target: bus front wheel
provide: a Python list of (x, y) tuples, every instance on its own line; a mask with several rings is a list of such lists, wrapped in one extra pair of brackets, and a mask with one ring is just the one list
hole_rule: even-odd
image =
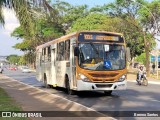
[(70, 83), (68, 77), (66, 79), (66, 93), (69, 95), (74, 95), (75, 93), (75, 91), (71, 90), (70, 87)]

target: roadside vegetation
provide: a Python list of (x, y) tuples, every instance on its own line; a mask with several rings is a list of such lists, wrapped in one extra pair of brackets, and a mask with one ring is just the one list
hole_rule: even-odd
[[(1, 87), (0, 89), (0, 111), (9, 111), (7, 112), (14, 111), (22, 111), (22, 108), (9, 96), (8, 95)], [(10, 118), (3, 118), (1, 117), (0, 119), (3, 120), (9, 120), (7, 119), (16, 120), (27, 120), (27, 118), (17, 118), (19, 117), (15, 118), (14, 117)]]
[(20, 22), (20, 27), (16, 28), (11, 35), (12, 36), (18, 39), (23, 39), (23, 42), (17, 44), (12, 47), (24, 51), (25, 55), (18, 60), (27, 64), (32, 64), (33, 67), (36, 60), (35, 56), (36, 46), (52, 40), (66, 34), (77, 31), (82, 30), (101, 30), (113, 32), (118, 32), (123, 33), (127, 43), (127, 46), (130, 47), (131, 55), (131, 62), (136, 57), (138, 61), (142, 61), (146, 67), (147, 75), (149, 75), (150, 69), (149, 65), (150, 63), (150, 52), (157, 46), (155, 41), (160, 35), (160, 0), (153, 0), (152, 2), (148, 2), (145, 0), (136, 0), (136, 2), (133, 0), (115, 0), (114, 2), (105, 4), (102, 6), (97, 6), (90, 8), (86, 5), (72, 5), (66, 2), (59, 0), (53, 2), (44, 0), (23, 0), (20, 2), (16, 0), (2, 0), (0, 3), (0, 20), (3, 26), (4, 20), (1, 11), (2, 7), (13, 8)]

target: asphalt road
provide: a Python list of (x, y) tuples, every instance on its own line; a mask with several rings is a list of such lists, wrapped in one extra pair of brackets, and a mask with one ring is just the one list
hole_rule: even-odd
[(63, 89), (51, 89), (53, 88), (47, 89), (43, 87), (43, 83), (36, 80), (35, 73), (23, 73), (19, 70), (15, 71), (7, 70), (5, 70), (3, 74), (4, 74), (15, 79), (27, 84), (37, 87), (46, 91), (50, 93), (59, 95), (70, 100), (78, 103), (93, 109), (97, 111), (138, 111), (136, 112), (143, 111), (159, 111), (160, 109), (160, 97), (159, 93), (160, 89), (160, 85), (152, 84), (147, 85), (149, 86), (140, 86), (138, 85), (134, 82), (128, 82), (128, 85), (127, 90), (119, 91), (114, 91), (111, 96), (107, 96), (102, 93), (104, 92), (82, 92), (77, 95), (68, 95), (64, 93)]

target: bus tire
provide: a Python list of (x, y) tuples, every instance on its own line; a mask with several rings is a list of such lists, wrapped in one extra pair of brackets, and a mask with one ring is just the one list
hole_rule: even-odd
[(44, 86), (45, 88), (49, 88), (49, 85), (47, 83), (47, 77), (45, 73), (44, 75)]
[(107, 95), (111, 95), (112, 94), (112, 90), (108, 90), (110, 91), (104, 91), (104, 94)]
[(68, 95), (74, 95), (75, 93), (75, 91), (70, 89), (70, 83), (68, 77), (66, 76), (65, 80), (66, 92)]

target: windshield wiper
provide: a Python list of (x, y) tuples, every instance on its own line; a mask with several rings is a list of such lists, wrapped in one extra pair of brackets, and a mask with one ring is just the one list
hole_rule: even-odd
[(97, 55), (99, 55), (99, 53), (97, 49), (96, 48), (93, 43), (90, 43), (91, 47), (93, 48)]

